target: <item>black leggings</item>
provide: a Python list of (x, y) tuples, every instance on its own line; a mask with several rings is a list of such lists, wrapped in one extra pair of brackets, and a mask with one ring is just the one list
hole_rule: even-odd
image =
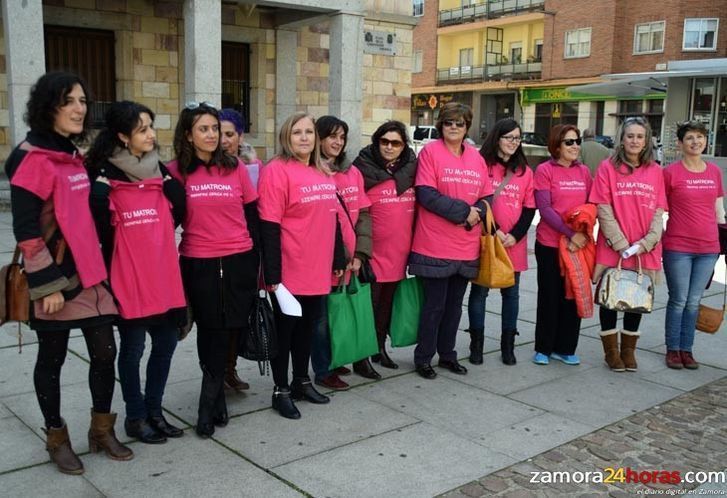
[[(34, 373), (34, 382), (37, 398), (47, 427), (59, 428), (63, 425), (60, 413), (60, 373), (67, 353), (70, 330), (59, 331), (37, 331), (39, 348)], [(98, 413), (110, 413), (115, 380), (116, 345), (111, 324), (81, 329), (89, 351), (90, 363), (88, 379), (92, 398), (93, 410)]]
[[(600, 307), (599, 312), (599, 317), (602, 331), (615, 329), (617, 325), (617, 320), (618, 316), (616, 311), (607, 309), (603, 307)], [(623, 325), (624, 330), (631, 332), (638, 332), (642, 315), (637, 313), (624, 312)]]

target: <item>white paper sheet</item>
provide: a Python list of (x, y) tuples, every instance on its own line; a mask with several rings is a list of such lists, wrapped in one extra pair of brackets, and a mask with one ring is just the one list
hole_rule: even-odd
[(300, 317), (302, 316), (302, 309), (301, 305), (297, 300), (284, 285), (280, 283), (274, 293), (283, 314), (291, 316)]

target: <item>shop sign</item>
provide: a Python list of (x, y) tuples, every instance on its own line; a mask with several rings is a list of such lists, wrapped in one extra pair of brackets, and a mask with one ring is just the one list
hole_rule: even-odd
[(411, 109), (416, 111), (419, 110), (433, 110), (437, 108), (440, 108), (450, 101), (456, 101), (465, 104), (470, 105), (472, 97), (470, 93), (438, 93), (436, 94), (416, 94), (412, 95), (411, 103), (412, 101)]
[(657, 93), (651, 94), (641, 97), (630, 97), (606, 96), (598, 94), (592, 94), (570, 91), (565, 87), (554, 87), (552, 88), (525, 88), (521, 90), (522, 94), (522, 105), (527, 105), (533, 103), (550, 103), (561, 102), (584, 101), (613, 100), (632, 100), (655, 99), (661, 99), (665, 98), (665, 93)]
[(376, 31), (366, 30), (364, 33), (364, 53), (379, 55), (396, 55), (396, 49), (395, 45), (396, 39), (396, 34), (394, 33)]

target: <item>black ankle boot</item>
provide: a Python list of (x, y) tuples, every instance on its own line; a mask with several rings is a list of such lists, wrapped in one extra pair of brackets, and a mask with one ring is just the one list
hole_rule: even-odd
[(514, 346), (515, 336), (520, 334), (515, 330), (509, 330), (507, 331), (503, 331), (501, 337), (501, 350), (502, 362), (506, 365), (516, 365), (516, 359), (514, 353)]
[(397, 369), (400, 367), (390, 358), (384, 346), (380, 350), (379, 357), (380, 357), (379, 361), (382, 367), (392, 369)]
[(471, 337), (470, 348), (470, 354), (469, 359), (470, 363), (477, 365), (483, 364), (484, 333), (484, 329), (474, 329), (470, 328), (469, 331)]
[(313, 386), (311, 381), (307, 376), (302, 378), (294, 378), (290, 388), (291, 396), (294, 400), (300, 400), (304, 399), (315, 404), (327, 404), (330, 400), (327, 396), (320, 394)]
[[(357, 374), (365, 378), (376, 380), (381, 379), (381, 375), (374, 369), (370, 362), (368, 358), (358, 361), (353, 364), (353, 371)], [(382, 361), (383, 363), (383, 356)]]
[(286, 388), (280, 388), (276, 386), (272, 398), (272, 408), (282, 416), (289, 419), (300, 419), (301, 415), (294, 403), (291, 394), (290, 389)]
[(140, 441), (147, 444), (161, 444), (167, 441), (166, 435), (158, 431), (149, 424), (146, 419), (141, 418), (135, 419), (129, 419), (127, 418), (124, 423), (124, 426), (127, 436), (135, 438)]

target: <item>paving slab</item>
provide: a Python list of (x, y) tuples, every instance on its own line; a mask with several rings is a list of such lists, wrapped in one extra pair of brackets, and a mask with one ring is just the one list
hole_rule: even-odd
[(0, 473), (19, 468), (42, 463), (48, 461), (48, 454), (45, 450), (44, 445), (44, 439), (42, 439), (25, 425), (21, 420), (15, 417), (8, 417), (0, 419), (0, 432), (3, 436), (0, 439)]
[(108, 458), (99, 454), (83, 457), (86, 472), (83, 476), (106, 496), (143, 496), (147, 497), (162, 496), (189, 497), (214, 496), (248, 496), (301, 497), (300, 493), (212, 440), (203, 440), (195, 436), (186, 435), (182, 439), (170, 440), (162, 445), (134, 445), (135, 449), (143, 446), (143, 451), (138, 451), (133, 460), (124, 462), (108, 462)]
[(426, 423), (421, 423), (371, 438), (354, 445), (344, 446), (281, 466), (273, 469), (275, 473), (290, 481), (294, 482), (313, 496), (338, 497), (431, 497), (457, 485), (515, 462), (512, 458), (461, 438), (450, 432)]
[(274, 467), (342, 446), (348, 445), (419, 422), (416, 418), (358, 396), (349, 391), (335, 394), (328, 405), (316, 405), (303, 401), (296, 403), (303, 416), (298, 420), (285, 419), (270, 409), (231, 420), (226, 428), (216, 431), (214, 438), (259, 465), (268, 468)]
[(54, 464), (44, 464), (0, 475), (0, 483), (3, 496), (9, 498), (24, 498), (28, 497), (37, 498), (58, 498), (62, 497), (85, 498), (104, 498), (104, 494), (97, 489), (83, 476), (73, 476), (60, 473)]
[[(18, 348), (18, 325), (17, 321), (12, 323), (7, 323), (0, 326), (0, 348), (6, 348), (15, 349), (17, 354)], [(37, 337), (34, 331), (30, 329), (25, 323), (20, 324), (20, 333), (22, 336), (22, 341), (23, 347), (37, 342)]]
[[(406, 414), (475, 442), (486, 441), (489, 434), (502, 428), (542, 413), (540, 410), (491, 393), (484, 390), (448, 377), (441, 375), (437, 379), (429, 380), (411, 376), (397, 378), (384, 383), (371, 384), (356, 390), (356, 394), (365, 398)], [(444, 370), (438, 367), (439, 373)]]
[[(596, 368), (586, 370), (580, 375), (557, 379), (546, 384), (515, 393), (508, 397), (560, 416), (568, 418), (577, 422), (586, 421), (597, 426), (603, 426), (677, 396), (681, 391), (630, 377), (622, 373), (606, 372)], [(549, 368), (554, 365), (549, 365), (542, 368)]]
[(542, 413), (532, 418), (518, 422), (489, 434), (483, 444), (489, 448), (512, 457), (517, 460), (524, 460), (595, 430), (595, 426), (584, 423), (577, 422), (567, 418), (548, 413)]

